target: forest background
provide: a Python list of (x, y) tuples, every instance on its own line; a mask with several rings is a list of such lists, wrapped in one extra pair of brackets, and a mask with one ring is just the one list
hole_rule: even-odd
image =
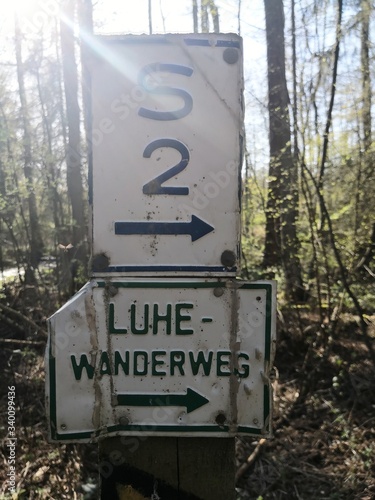
[[(89, 498), (96, 485), (95, 450), (76, 446), (52, 446), (47, 444), (43, 397), (43, 350), (46, 340), (45, 319), (86, 281), (89, 262), (88, 225), (88, 110), (85, 85), (84, 40), (93, 33), (140, 33), (232, 31), (244, 37), (246, 150), (242, 174), (243, 183), (241, 276), (246, 279), (278, 278), (279, 320), (275, 388), (275, 439), (268, 442), (238, 441), (238, 464), (248, 463), (238, 477), (238, 498), (314, 498), (319, 486), (319, 499), (374, 498), (374, 384), (375, 236), (375, 155), (372, 130), (374, 82), (374, 4), (369, 0), (167, 1), (120, 2), (81, 0), (1, 2), (0, 103), (0, 326), (1, 355), (7, 377), (17, 387), (20, 424), (18, 498)], [(67, 473), (75, 480), (67, 484)]]

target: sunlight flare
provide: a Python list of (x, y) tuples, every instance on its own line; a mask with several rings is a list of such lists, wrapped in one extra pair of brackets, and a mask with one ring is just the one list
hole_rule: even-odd
[(6, 15), (8, 17), (14, 16), (15, 14), (18, 16), (29, 16), (41, 8), (37, 0), (18, 0), (6, 1), (1, 2), (1, 9), (2, 15)]

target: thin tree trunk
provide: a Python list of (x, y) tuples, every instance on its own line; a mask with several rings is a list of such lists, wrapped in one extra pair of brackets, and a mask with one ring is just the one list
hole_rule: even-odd
[[(55, 45), (55, 50), (57, 66), (58, 78), (58, 108), (60, 117), (61, 127), (61, 131), (63, 142), (64, 149), (66, 152), (68, 143), (67, 130), (66, 116), (64, 106), (64, 94), (63, 83), (62, 64), (61, 45), (59, 42), (58, 36), (56, 36)], [(55, 32), (58, 33), (59, 25), (56, 20), (55, 27)], [(62, 225), (64, 222), (62, 218)]]
[(28, 225), (24, 211), (23, 204), (20, 193), (20, 189), (15, 164), (14, 156), (11, 144), (11, 135), (8, 124), (7, 117), (3, 107), (0, 102), (0, 109), (1, 119), (4, 129), (6, 140), (6, 152), (8, 161), (11, 167), (11, 171), (9, 178), (13, 181), (14, 187), (15, 199), (17, 200), (18, 206), (14, 204), (5, 211), (1, 211), (1, 215), (8, 231), (13, 245), (13, 254), (15, 257), (18, 270), (20, 270), (24, 265), (24, 259), (22, 255), (22, 251), (15, 235), (15, 230), (14, 225), (16, 211), (18, 211), (23, 225), (23, 232), (25, 233), (28, 244), (30, 241), (29, 230)]
[[(93, 36), (93, 9), (92, 0), (78, 0), (78, 15), (80, 39), (81, 62), (82, 80), (82, 98), (84, 121), (85, 137), (86, 135), (85, 148), (90, 178), (92, 174), (92, 151), (91, 147), (92, 121), (91, 98), (91, 78), (87, 63), (88, 55), (91, 46), (91, 40)], [(89, 202), (92, 203), (92, 182), (89, 180)]]
[[(3, 129), (3, 124), (0, 120), (0, 195), (1, 205), (0, 232), (0, 236), (1, 240), (5, 240), (5, 237), (3, 237), (3, 221), (2, 219), (7, 217), (8, 213), (8, 207), (6, 187), (6, 176), (3, 159), (3, 152), (6, 148), (5, 139), (6, 135)], [(3, 245), (0, 245), (0, 273), (3, 274), (4, 270), (4, 258)]]
[(241, 35), (241, 0), (238, 0), (238, 9), (237, 13), (238, 29), (238, 35)]
[(292, 62), (293, 84), (293, 142), (293, 153), (295, 161), (298, 161), (299, 155), (298, 139), (297, 116), (297, 72), (296, 65), (297, 61), (296, 50), (296, 37), (295, 14), (295, 0), (292, 0), (291, 11), (292, 37)]
[(29, 275), (32, 280), (33, 277), (33, 271), (38, 265), (43, 252), (43, 243), (38, 215), (36, 198), (34, 186), (32, 150), (31, 145), (32, 141), (32, 137), (28, 106), (25, 87), (25, 72), (22, 57), (22, 36), (18, 20), (17, 14), (15, 14), (15, 46), (18, 86), (20, 101), (20, 107), (23, 129), (23, 167), (27, 190), (27, 199), (29, 215), (29, 242), (30, 248), (28, 253), (27, 264), (33, 269), (29, 269)]
[(150, 36), (153, 32), (152, 23), (152, 1), (150, 0), (148, 0), (148, 13), (149, 31)]
[(363, 184), (367, 178), (372, 177), (369, 174), (373, 167), (371, 151), (372, 147), (372, 118), (371, 114), (372, 102), (372, 96), (370, 64), (370, 55), (369, 51), (370, 45), (370, 18), (372, 10), (372, 4), (371, 0), (361, 0), (361, 52), (360, 56), (361, 64), (362, 96), (362, 113), (361, 117), (362, 131), (362, 145), (360, 153), (360, 159), (357, 172), (356, 184), (355, 209), (354, 234), (355, 241), (357, 242), (357, 238), (360, 227), (364, 220), (364, 215), (367, 212), (362, 209), (366, 195), (363, 189)]
[[(66, 114), (68, 129), (68, 141), (66, 153), (67, 177), (67, 182), (68, 194), (72, 209), (72, 243), (75, 249), (75, 257), (85, 268), (87, 259), (86, 252), (86, 236), (83, 193), (83, 187), (81, 167), (81, 146), (80, 123), (80, 111), (78, 101), (78, 76), (75, 49), (74, 28), (75, 10), (76, 2), (73, 0), (66, 0), (62, 2), (61, 11), (62, 16), (60, 25), (63, 77), (65, 93), (66, 109)], [(72, 269), (73, 274), (78, 270)]]
[(165, 18), (162, 7), (162, 0), (159, 0), (159, 8), (160, 14), (162, 21), (163, 29), (163, 33), (166, 33), (166, 27)]
[(372, 143), (372, 119), (371, 115), (372, 95), (371, 83), (370, 62), (369, 48), (370, 44), (369, 34), (370, 30), (370, 17), (372, 8), (372, 4), (371, 0), (362, 0), (361, 7), (362, 20), (361, 27), (361, 60), (362, 82), (362, 101), (363, 109), (362, 116), (364, 153), (366, 154), (370, 151)]
[(52, 135), (51, 124), (48, 118), (48, 114), (42, 90), (42, 85), (40, 80), (39, 67), (36, 71), (36, 77), (39, 100), (40, 102), (45, 136), (45, 140), (47, 147), (47, 158), (45, 162), (47, 176), (48, 190), (48, 196), (50, 200), (52, 210), (52, 214), (55, 227), (55, 246), (59, 242), (61, 226), (59, 210), (59, 194), (57, 188), (57, 182), (55, 168), (55, 162), (53, 159), (53, 150), (52, 141), (53, 143)]
[(214, 0), (208, 0), (208, 4), (209, 6), (210, 12), (213, 22), (214, 33), (220, 33), (219, 16), (218, 8), (215, 3)]
[(82, 82), (82, 99), (83, 107), (84, 125), (86, 137), (86, 144), (88, 144), (91, 136), (90, 128), (91, 126), (91, 113), (90, 104), (91, 100), (90, 95), (90, 73), (87, 66), (85, 63), (87, 56), (88, 42), (93, 34), (93, 11), (92, 0), (79, 0), (78, 7), (78, 14), (80, 38)]
[(192, 5), (193, 23), (193, 29), (194, 33), (198, 33), (199, 29), (198, 20), (198, 9), (197, 0), (192, 0)]
[[(332, 121), (332, 116), (336, 92), (336, 86), (338, 65), (340, 49), (342, 22), (343, 0), (338, 0), (338, 17), (336, 29), (336, 38), (334, 54), (334, 61), (332, 73), (331, 94), (323, 139), (323, 148), (318, 181), (318, 186), (320, 190), (323, 188), (323, 181), (328, 152), (329, 141), (329, 137)], [(321, 228), (324, 224), (324, 217), (322, 214), (322, 221)]]
[(201, 0), (201, 32), (204, 33), (208, 33), (209, 31), (209, 27), (208, 8), (208, 0)]

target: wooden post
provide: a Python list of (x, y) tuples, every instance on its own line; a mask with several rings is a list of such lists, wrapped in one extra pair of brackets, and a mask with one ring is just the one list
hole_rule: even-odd
[(235, 500), (235, 449), (234, 438), (198, 438), (129, 436), (104, 439), (99, 445), (101, 481), (101, 500), (141, 500), (146, 499), (159, 500)]

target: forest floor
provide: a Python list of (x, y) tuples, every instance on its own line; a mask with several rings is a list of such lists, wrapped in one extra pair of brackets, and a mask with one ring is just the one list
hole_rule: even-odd
[[(369, 357), (356, 317), (346, 313), (336, 324), (333, 332), (329, 326), (323, 329), (318, 318), (311, 313), (306, 312), (298, 314), (284, 311), (283, 321), (279, 324), (277, 352), (275, 362), (278, 372), (278, 378), (274, 384), (274, 417), (273, 422), (274, 438), (260, 442), (248, 440), (238, 442), (238, 460), (240, 464), (249, 459), (250, 466), (238, 481), (239, 498), (259, 500), (375, 500), (375, 368)], [(371, 316), (366, 318), (369, 325), (368, 333), (375, 341), (375, 317)]]
[[(318, 317), (306, 308), (291, 311), (284, 310), (279, 315), (277, 355), (275, 362), (277, 376), (274, 382), (274, 437), (266, 440), (243, 438), (237, 440), (238, 479), (237, 484), (237, 499), (271, 500), (375, 500), (375, 368), (371, 362), (355, 316), (345, 313), (337, 323), (323, 327)], [(44, 338), (32, 325), (14, 316), (10, 323), (4, 320), (5, 311), (0, 309), (0, 365), (2, 369), (0, 380), (0, 438), (0, 499), (25, 499), (88, 500), (96, 497), (98, 480), (97, 451), (94, 445), (52, 444), (48, 443), (44, 399)], [(8, 469), (9, 450), (6, 445), (7, 390), (14, 385), (16, 393), (16, 495), (10, 496), (7, 492), (6, 476)], [(19, 293), (9, 295), (9, 290), (0, 299), (0, 304), (6, 304), (45, 328), (45, 320), (53, 304), (42, 299), (38, 306), (27, 306), (28, 301)], [(369, 334), (375, 340), (375, 316), (368, 316)]]

